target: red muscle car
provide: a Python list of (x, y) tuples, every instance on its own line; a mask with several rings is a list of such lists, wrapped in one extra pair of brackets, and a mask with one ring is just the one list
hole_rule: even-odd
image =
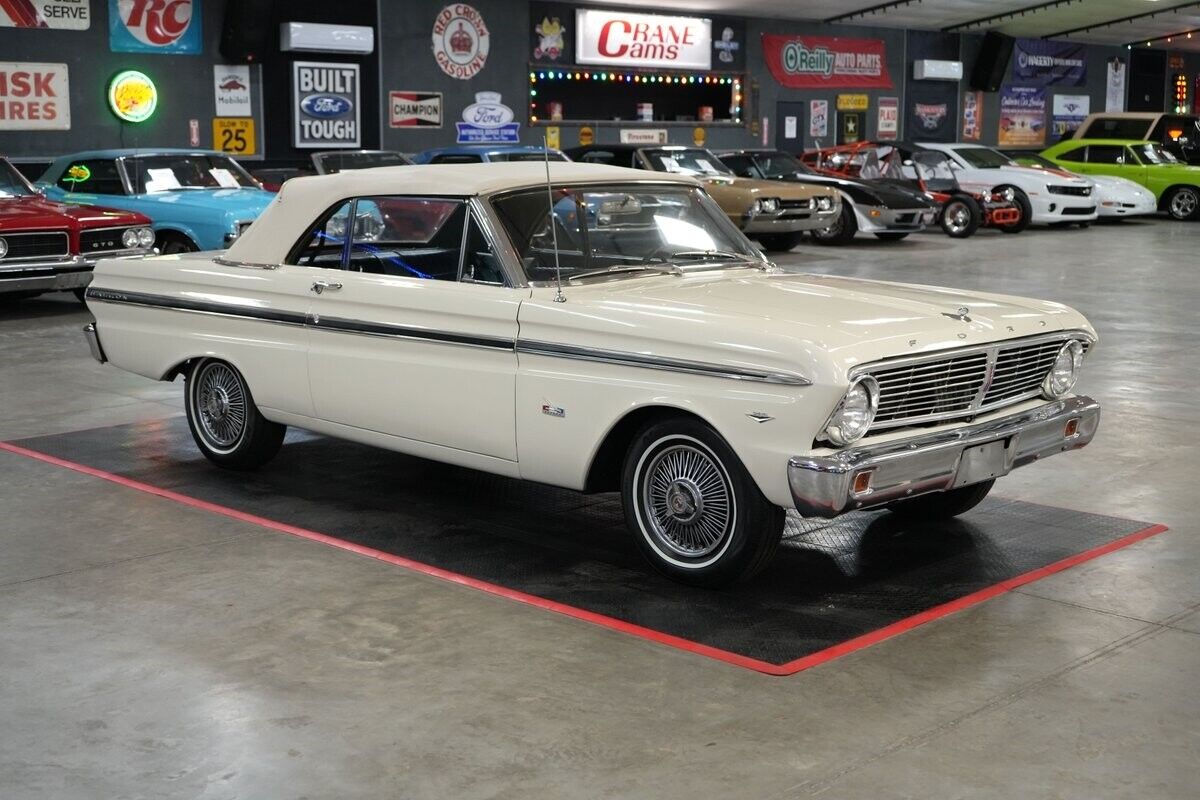
[(148, 218), (142, 214), (98, 207), (57, 203), (44, 197), (6, 160), (0, 156), (0, 296), (31, 297), (45, 292), (71, 290), (81, 298), (98, 257), (148, 254), (153, 252), (154, 234)]

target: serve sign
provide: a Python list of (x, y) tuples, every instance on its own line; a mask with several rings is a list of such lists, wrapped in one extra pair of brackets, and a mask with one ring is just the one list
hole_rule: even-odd
[(20, 62), (0, 62), (0, 130), (70, 130), (70, 119), (68, 68), (66, 64)]

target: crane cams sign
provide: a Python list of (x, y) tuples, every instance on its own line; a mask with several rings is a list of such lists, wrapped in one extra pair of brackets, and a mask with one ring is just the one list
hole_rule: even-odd
[(109, 15), (110, 47), (115, 52), (161, 53), (170, 54), (200, 54), (203, 49), (201, 26), (201, 0), (109, 0)]
[(443, 7), (435, 19), (432, 35), (432, 46), (434, 57), (442, 71), (456, 79), (467, 80), (478, 74), (485, 66), (490, 47), (490, 34), (481, 14), (469, 4), (457, 3)]
[(681, 17), (590, 9), (576, 9), (576, 60), (578, 64), (669, 68), (701, 70), (711, 70), (713, 45), (711, 20), (704, 18)]
[(361, 148), (361, 128), (359, 64), (304, 62), (293, 62), (293, 146), (297, 148)]

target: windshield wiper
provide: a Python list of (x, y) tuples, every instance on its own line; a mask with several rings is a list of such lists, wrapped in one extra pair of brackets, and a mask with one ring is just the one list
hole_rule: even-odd
[(567, 281), (573, 281), (586, 278), (637, 272), (655, 272), (661, 274), (680, 274), (680, 269), (669, 265), (638, 264), (634, 265), (619, 265), (603, 269), (591, 270), (568, 276)]
[(717, 250), (686, 250), (672, 253), (664, 258), (668, 261), (679, 259), (694, 260), (748, 261), (752, 260), (747, 256), (727, 251)]

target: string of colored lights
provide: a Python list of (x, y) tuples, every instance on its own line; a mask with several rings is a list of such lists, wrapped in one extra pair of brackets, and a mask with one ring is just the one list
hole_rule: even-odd
[(641, 73), (582, 70), (562, 70), (552, 69), (529, 72), (530, 86), (530, 122), (537, 122), (538, 93), (537, 86), (538, 82), (563, 81), (592, 81), (635, 84), (666, 84), (690, 86), (705, 85), (729, 85), (733, 94), (733, 122), (740, 122), (743, 98), (741, 77), (717, 74), (698, 75), (694, 74)]

